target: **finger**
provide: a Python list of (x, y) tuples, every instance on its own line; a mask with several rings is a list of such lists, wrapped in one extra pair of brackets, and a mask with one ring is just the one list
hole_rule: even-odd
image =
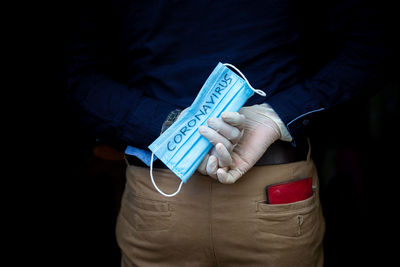
[(232, 158), (229, 152), (226, 148), (222, 143), (218, 143), (215, 147), (216, 152), (216, 156), (218, 159), (219, 168), (220, 167), (227, 167), (231, 165), (232, 163)]
[(204, 175), (208, 175), (207, 174), (206, 168), (208, 160), (210, 155), (208, 154), (206, 154), (206, 155), (203, 159), (199, 166), (198, 165), (197, 171)]
[(244, 128), (244, 124), (246, 119), (244, 115), (237, 112), (230, 112), (226, 111), (221, 114), (221, 118), (227, 123), (240, 129), (242, 129)]
[(227, 151), (232, 151), (233, 147), (233, 144), (226, 138), (213, 129), (204, 125), (199, 127), (199, 133), (210, 141), (214, 146), (219, 143), (221, 143), (229, 150)]
[(218, 168), (218, 159), (213, 155), (211, 155), (208, 160), (207, 162), (206, 171), (209, 176), (215, 179), (217, 178), (217, 175), (216, 175)]
[(231, 169), (228, 171), (225, 169), (221, 168), (217, 170), (217, 179), (223, 184), (232, 184), (236, 182), (244, 173), (238, 169)]
[(208, 126), (229, 140), (234, 144), (236, 144), (239, 140), (242, 135), (242, 131), (241, 131), (236, 127), (229, 124), (219, 118), (210, 118), (207, 122)]

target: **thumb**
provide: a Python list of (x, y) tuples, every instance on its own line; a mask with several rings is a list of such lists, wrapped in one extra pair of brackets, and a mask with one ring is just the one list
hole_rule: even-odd
[(244, 172), (237, 168), (228, 170), (227, 172), (227, 168), (219, 168), (217, 171), (217, 177), (220, 183), (225, 184), (232, 184), (236, 182), (240, 177), (242, 177), (245, 172)]

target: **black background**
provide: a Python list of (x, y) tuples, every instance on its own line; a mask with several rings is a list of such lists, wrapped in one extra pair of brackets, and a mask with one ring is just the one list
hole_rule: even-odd
[[(78, 115), (71, 111), (64, 98), (63, 32), (68, 28), (69, 15), (68, 4), (52, 4), (25, 8), (20, 17), (34, 17), (12, 33), (22, 39), (16, 47), (18, 51), (13, 59), (17, 73), (13, 84), (17, 84), (16, 96), (18, 104), (10, 112), (18, 114), (9, 125), (16, 126), (15, 142), (11, 142), (13, 153), (10, 157), (15, 164), (9, 166), (19, 179), (9, 203), (18, 203), (11, 214), (11, 223), (18, 222), (16, 230), (12, 232), (12, 242), (9, 247), (18, 254), (17, 261), (37, 262), (41, 266), (119, 266), (119, 251), (115, 241), (114, 227), (124, 182), (123, 161), (104, 161), (93, 156), (92, 149), (97, 143), (78, 122)], [(326, 266), (359, 266), (366, 264), (385, 266), (395, 262), (398, 245), (398, 206), (400, 193), (398, 178), (399, 147), (398, 143), (399, 105), (399, 44), (396, 40), (398, 33), (397, 10), (384, 0), (377, 9), (383, 22), (389, 56), (385, 67), (386, 76), (379, 91), (368, 99), (363, 98), (344, 104), (333, 110), (324, 114), (324, 118), (310, 132), (313, 148), (313, 157), (318, 165), (321, 182), (321, 196), (327, 228), (324, 244)], [(24, 28), (24, 35), (18, 32)]]

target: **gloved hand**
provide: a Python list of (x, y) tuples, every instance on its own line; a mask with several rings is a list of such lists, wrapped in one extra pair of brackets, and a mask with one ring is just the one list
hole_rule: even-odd
[(204, 158), (197, 170), (204, 175), (208, 175), (213, 178), (217, 179), (217, 169), (220, 167), (229, 167), (232, 163), (232, 159), (230, 154), (233, 150), (234, 146), (238, 143), (241, 137), (243, 132), (238, 128), (232, 125), (228, 124), (221, 119), (214, 118), (210, 118), (207, 122), (208, 126), (199, 126), (199, 133), (206, 137), (210, 142), (214, 145), (208, 154)]
[(199, 166), (198, 171), (202, 173), (218, 179), (221, 183), (230, 184), (235, 182), (255, 164), (261, 157), (272, 143), (279, 139), (286, 141), (290, 141), (291, 137), (286, 128), (276, 113), (266, 104), (242, 107), (238, 112), (225, 112), (221, 114), (221, 119), (212, 118), (208, 122), (209, 127), (201, 126), (198, 131), (211, 142), (214, 146), (209, 155), (204, 158), (203, 162)]
[[(239, 139), (241, 135), (240, 130), (235, 127), (223, 122), (221, 119), (214, 118), (210, 118), (207, 122), (211, 129), (205, 126), (199, 128), (203, 128), (205, 132), (211, 135), (210, 141), (214, 145), (210, 151), (203, 159), (197, 170), (204, 175), (208, 175), (213, 178), (217, 179), (216, 173), (219, 166), (228, 166), (232, 163), (229, 160), (230, 156), (225, 153), (229, 153), (226, 148), (231, 152), (233, 148), (233, 144), (236, 144)], [(189, 108), (189, 107), (182, 110), (175, 120), (178, 120)], [(219, 135), (216, 131), (214, 134), (213, 128), (220, 132)], [(217, 147), (220, 152), (217, 154)], [(227, 162), (223, 161), (227, 158)], [(220, 155), (225, 155), (221, 158)], [(218, 158), (220, 159), (218, 163)]]

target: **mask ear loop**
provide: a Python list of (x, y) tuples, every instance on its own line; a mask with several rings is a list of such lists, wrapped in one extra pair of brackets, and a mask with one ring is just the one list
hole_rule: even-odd
[(261, 96), (265, 97), (266, 95), (266, 93), (260, 89), (255, 89), (249, 82), (245, 76), (238, 68), (233, 65), (229, 63), (223, 63), (225, 66), (233, 68), (236, 72), (237, 71), (246, 82), (253, 91)]
[(156, 190), (161, 194), (166, 197), (172, 197), (178, 194), (180, 191), (183, 184), (183, 182), (182, 180), (176, 192), (171, 194), (167, 194), (163, 192), (163, 191), (159, 189), (154, 180), (153, 173), (153, 169), (154, 153), (152, 153), (151, 158), (150, 169), (150, 173), (151, 181)]
[[(151, 181), (156, 190), (161, 194), (166, 197), (172, 197), (178, 194), (182, 188), (183, 182), (182, 180), (176, 192), (169, 194), (164, 193), (163, 191), (159, 189), (154, 180), (153, 173), (153, 169), (154, 153), (152, 153), (151, 158), (150, 169), (150, 173)], [(266, 93), (260, 89), (255, 89), (249, 82), (244, 74), (237, 68), (233, 65), (228, 63), (224, 63), (225, 66), (233, 68), (234, 70), (240, 74), (240, 75), (246, 82), (253, 91), (261, 96), (265, 97), (266, 95)]]

